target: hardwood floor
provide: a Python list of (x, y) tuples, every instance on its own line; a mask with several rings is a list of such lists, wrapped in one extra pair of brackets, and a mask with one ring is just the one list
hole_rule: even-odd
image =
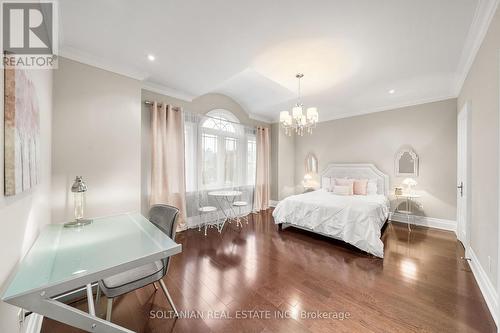
[[(169, 273), (164, 280), (177, 306), (188, 318), (175, 319), (167, 318), (171, 309), (161, 291), (149, 286), (117, 299), (113, 308), (113, 322), (138, 332), (496, 332), (495, 324), (467, 263), (460, 259), (463, 249), (452, 232), (416, 227), (409, 233), (405, 224), (390, 222), (384, 232), (385, 256), (383, 260), (368, 255), (342, 242), (290, 228), (280, 232), (272, 222), (271, 211), (251, 216), (250, 223), (241, 229), (231, 224), (220, 234), (211, 229), (206, 237), (196, 229), (178, 234), (177, 241), (183, 244), (183, 252), (173, 258)], [(43, 333), (76, 332), (81, 331), (45, 318), (42, 329)], [(105, 297), (97, 307), (100, 314), (105, 314)], [(318, 312), (330, 318), (322, 319), (311, 319), (304, 316), (317, 316)], [(242, 319), (235, 318), (245, 314), (248, 318)], [(86, 308), (84, 302), (75, 306)], [(289, 318), (274, 318), (281, 315)]]

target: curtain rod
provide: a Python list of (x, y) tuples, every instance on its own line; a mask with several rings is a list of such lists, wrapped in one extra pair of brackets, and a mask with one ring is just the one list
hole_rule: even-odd
[[(144, 104), (149, 105), (153, 105), (154, 103), (154, 102), (146, 100), (145, 99)], [(172, 108), (174, 109), (172, 110), (179, 111), (180, 108), (178, 107), (173, 106)], [(163, 103), (157, 103), (158, 107), (161, 107)]]
[[(239, 122), (229, 121), (231, 120), (224, 119), (225, 122), (227, 122), (239, 125), (245, 127), (256, 128), (258, 127), (254, 127), (247, 125), (245, 125)], [(200, 116), (219, 120), (219, 118), (210, 116), (205, 114), (200, 115)], [(153, 105), (154, 103), (154, 102), (146, 100), (145, 99), (144, 104), (149, 105)], [(178, 107), (174, 107), (175, 112), (176, 111), (180, 111)], [(158, 106), (161, 107), (162, 103), (157, 103)]]

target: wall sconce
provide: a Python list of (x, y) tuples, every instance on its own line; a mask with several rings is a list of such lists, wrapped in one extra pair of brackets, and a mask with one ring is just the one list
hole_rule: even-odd
[(65, 223), (65, 227), (81, 227), (92, 223), (92, 220), (83, 218), (84, 214), (86, 198), (85, 195), (88, 189), (86, 184), (83, 180), (81, 176), (77, 176), (71, 188), (71, 192), (73, 193), (74, 197), (74, 212), (75, 220), (71, 222)]

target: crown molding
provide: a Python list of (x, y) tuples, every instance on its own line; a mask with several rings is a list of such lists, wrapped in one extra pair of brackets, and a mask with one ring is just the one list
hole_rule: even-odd
[(470, 70), (477, 54), (488, 31), (489, 27), (498, 7), (500, 0), (479, 0), (479, 2), (474, 15), (462, 52), (457, 70), (457, 80), (454, 89), (455, 96), (458, 96)]
[(134, 69), (129, 66), (125, 66), (117, 64), (111, 62), (92, 55), (86, 52), (80, 50), (76, 48), (68, 46), (64, 46), (60, 48), (59, 56), (72, 60), (101, 69), (121, 75), (141, 81), (145, 80), (149, 75), (149, 73)]
[[(457, 77), (451, 93), (433, 98), (426, 98), (403, 103), (397, 103), (376, 108), (336, 114), (322, 118), (319, 122), (324, 122), (334, 120), (369, 114), (428, 103), (435, 102), (457, 97), (460, 92), (476, 56), (479, 50), (498, 7), (500, 0), (479, 0), (473, 18), (462, 52), (457, 70)], [(96, 57), (76, 48), (68, 46), (61, 46), (59, 54), (60, 56), (92, 66), (138, 80), (142, 82), (142, 88), (154, 92), (166, 95), (186, 101), (192, 101), (196, 96), (148, 81), (149, 73), (132, 68), (128, 66), (116, 64), (104, 59)], [(270, 123), (280, 121), (275, 117), (267, 117), (260, 114), (248, 113), (250, 119)], [(60, 39), (64, 41), (64, 34), (61, 32)]]
[(158, 84), (150, 82), (146, 80), (142, 82), (142, 89), (150, 91), (156, 93), (168, 96), (189, 102), (192, 102), (197, 96), (192, 95), (187, 93)]
[(323, 121), (327, 121), (358, 116), (381, 112), (394, 110), (404, 108), (442, 101), (458, 97), (454, 94), (446, 94), (441, 96), (412, 100), (414, 101), (396, 103), (370, 109), (361, 110), (353, 112), (348, 112), (340, 114), (325, 118)]
[(273, 118), (267, 117), (266, 117), (262, 115), (257, 114), (248, 112), (248, 115), (250, 119), (262, 122), (269, 124), (273, 123), (274, 122)]
[[(404, 108), (421, 105), (429, 103), (444, 101), (450, 99), (458, 98), (455, 94), (448, 94), (429, 98), (417, 99), (410, 102), (404, 102), (391, 104), (371, 109), (367, 109), (350, 112), (346, 112), (338, 114), (334, 114), (320, 119), (321, 119), (318, 123), (341, 119), (348, 118), (365, 115), (375, 113), (394, 110)], [(273, 123), (279, 122), (279, 118), (273, 118)]]
[(191, 102), (196, 96), (191, 95), (165, 86), (147, 81), (147, 79), (150, 75), (149, 73), (131, 68), (130, 66), (125, 66), (114, 64), (108, 61), (92, 55), (73, 47), (65, 46), (60, 49), (59, 56), (72, 60), (94, 67), (101, 69), (141, 81), (142, 81), (141, 88), (157, 93)]

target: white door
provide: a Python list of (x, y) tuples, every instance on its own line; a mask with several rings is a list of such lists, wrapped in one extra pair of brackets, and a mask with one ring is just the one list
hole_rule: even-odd
[(469, 191), (468, 184), (468, 160), (469, 154), (468, 147), (468, 130), (469, 108), (467, 102), (460, 111), (458, 115), (457, 130), (457, 180), (457, 236), (464, 246), (467, 252), (468, 250), (469, 243), (468, 212), (468, 195)]

